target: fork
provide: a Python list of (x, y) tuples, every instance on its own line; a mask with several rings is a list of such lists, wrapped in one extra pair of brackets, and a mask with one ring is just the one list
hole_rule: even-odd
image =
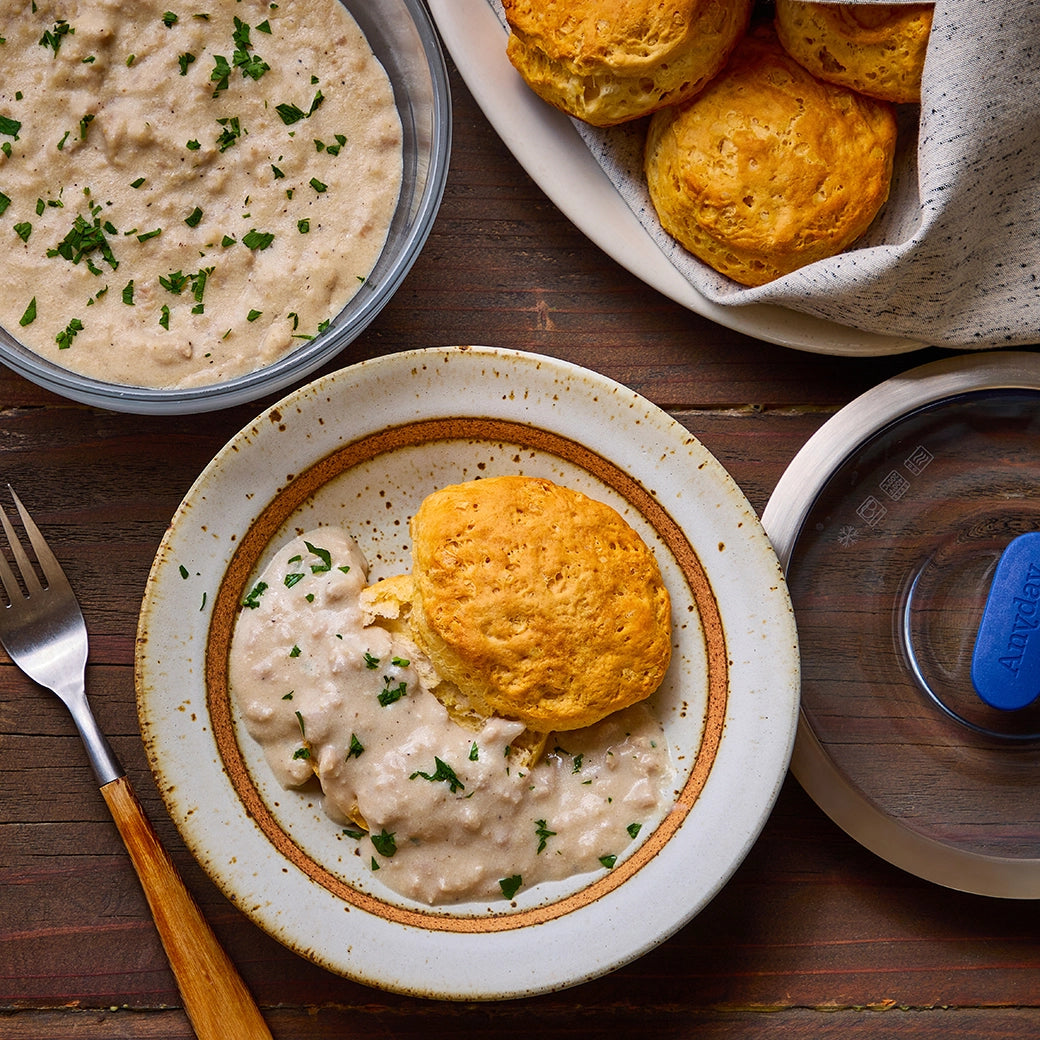
[(270, 1032), (249, 991), (189, 893), (143, 809), (123, 769), (93, 717), (84, 689), (88, 636), (81, 609), (66, 576), (38, 528), (12, 488), (8, 486), (45, 582), (41, 581), (2, 506), (0, 518), (22, 585), (0, 550), (0, 578), (8, 603), (0, 603), (0, 642), (13, 662), (32, 680), (55, 693), (71, 712), (106, 802), (139, 877), (190, 1020), (199, 1040), (271, 1040)]

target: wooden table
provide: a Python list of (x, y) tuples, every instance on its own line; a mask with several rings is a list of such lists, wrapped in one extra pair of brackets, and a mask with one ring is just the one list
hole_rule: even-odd
[[(59, 399), (4, 371), (0, 376), (0, 481), (12, 483), (30, 504), (80, 595), (92, 639), (88, 682), (96, 712), (180, 870), (254, 993), (276, 1038), (501, 1036), (586, 1037), (841, 1037), (1035, 1037), (1040, 1031), (1040, 905), (960, 895), (908, 876), (865, 851), (830, 822), (790, 777), (766, 828), (733, 878), (701, 914), (658, 949), (608, 977), (555, 994), (500, 1004), (441, 1003), (389, 994), (331, 975), (279, 946), (228, 903), (188, 854), (151, 780), (138, 732), (132, 667), (136, 621), (146, 576), (166, 524), (192, 482), (220, 447), (270, 401), (203, 416), (144, 418), (95, 410)], [(503, 147), (453, 70), (455, 133), (452, 167), (442, 210), (422, 257), (383, 314), (330, 368), (416, 346), (481, 343), (546, 353), (595, 369), (633, 388), (672, 413), (721, 460), (759, 511), (798, 448), (837, 408), (882, 379), (940, 355), (938, 350), (884, 359), (834, 359), (761, 343), (696, 317), (644, 286), (596, 249), (555, 210)], [(0, 666), (0, 1035), (8, 1040), (192, 1037), (139, 887), (64, 710), (52, 696), (33, 689), (5, 659)]]

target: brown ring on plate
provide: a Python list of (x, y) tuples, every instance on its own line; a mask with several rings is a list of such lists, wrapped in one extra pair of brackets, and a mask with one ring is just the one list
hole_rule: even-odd
[[(696, 553), (683, 532), (653, 495), (617, 466), (569, 438), (522, 423), (484, 418), (452, 418), (419, 421), (386, 429), (341, 447), (296, 476), (261, 512), (242, 539), (228, 565), (214, 601), (206, 647), (205, 672), (207, 705), (214, 735), (225, 770), (243, 806), (277, 850), (304, 873), (347, 904), (401, 924), (442, 931), (471, 932), (502, 931), (541, 923), (577, 910), (613, 890), (649, 862), (663, 848), (691, 810), (705, 784), (716, 757), (724, 726), (728, 692), (728, 662), (724, 630), (713, 590)], [(402, 908), (358, 890), (312, 859), (281, 829), (253, 783), (236, 738), (228, 687), (228, 659), (235, 620), (249, 579), (260, 557), (285, 522), (315, 491), (340, 474), (383, 453), (426, 443), (473, 439), (508, 442), (556, 456), (584, 469), (624, 497), (653, 527), (678, 563), (696, 603), (704, 636), (708, 670), (708, 694), (702, 738), (691, 771), (671, 810), (651, 836), (629, 857), (603, 877), (562, 900), (521, 911), (478, 917)]]

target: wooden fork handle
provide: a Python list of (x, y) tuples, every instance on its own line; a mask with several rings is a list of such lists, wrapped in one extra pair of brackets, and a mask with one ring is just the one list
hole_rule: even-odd
[(189, 893), (145, 813), (128, 779), (124, 776), (100, 787), (132, 860), (143, 888), (182, 997), (185, 1009), (199, 1040), (271, 1040), (271, 1035), (261, 1014), (243, 981)]

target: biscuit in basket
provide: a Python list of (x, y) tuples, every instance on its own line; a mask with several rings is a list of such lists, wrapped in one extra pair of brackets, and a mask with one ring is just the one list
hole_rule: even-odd
[(504, 9), (510, 30), (506, 55), (530, 87), (546, 101), (570, 115), (597, 126), (610, 126), (643, 116), (663, 106), (684, 100), (699, 91), (722, 67), (737, 41), (746, 32), (754, 0), (504, 0)]
[(651, 119), (646, 143), (645, 168), (650, 195), (663, 228), (696, 257), (743, 285), (760, 285), (845, 249), (866, 230), (888, 197), (896, 140), (896, 122), (893, 106), (815, 78), (784, 51), (769, 25), (759, 25), (741, 42), (723, 73), (691, 101), (657, 112)]
[(794, 58), (817, 77), (890, 102), (903, 103), (919, 102), (922, 71), (932, 23), (933, 4), (824, 4), (802, 0), (776, 0), (775, 23), (781, 43)]
[(411, 522), (414, 588), (409, 618), (414, 639), (444, 680), (457, 698), (449, 711), (519, 720), (537, 734), (581, 728), (651, 695), (663, 680), (671, 654), (670, 600), (654, 555), (631, 526), (611, 507), (544, 479), (505, 475), (451, 486), (427, 496)]

